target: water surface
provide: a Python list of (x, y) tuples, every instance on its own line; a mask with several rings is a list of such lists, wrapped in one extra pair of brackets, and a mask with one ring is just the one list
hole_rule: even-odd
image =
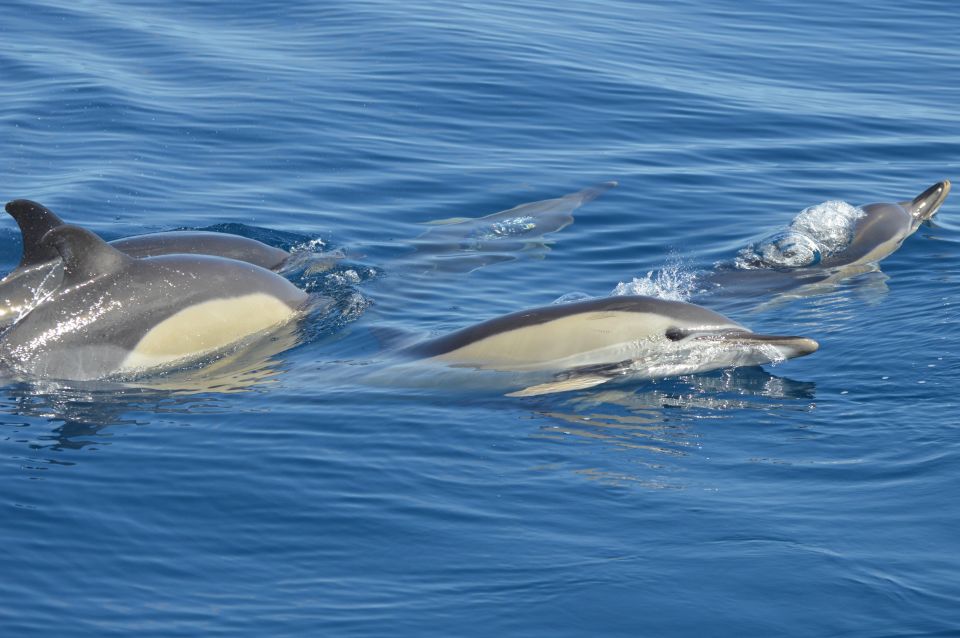
[[(570, 394), (518, 400), (463, 378), (366, 382), (389, 335), (427, 336), (572, 294), (600, 296), (637, 280), (664, 294), (673, 278), (708, 269), (820, 203), (906, 200), (937, 180), (958, 177), (959, 17), (945, 2), (811, 2), (788, 7), (752, 1), (724, 7), (707, 2), (494, 3), (169, 3), (12, 1), (0, 21), (0, 182), (3, 199), (27, 196), (110, 239), (154, 230), (213, 227), (336, 258), (322, 268), (287, 273), (298, 284), (336, 299), (336, 310), (304, 324), (299, 346), (187, 391), (9, 382), (0, 392), (0, 634), (15, 636), (303, 636), (714, 636), (948, 636), (960, 626), (958, 428), (960, 224), (954, 199), (881, 267), (809, 296), (732, 302), (722, 310), (760, 332), (810, 335), (822, 344), (818, 354), (776, 366), (618, 384)], [(575, 224), (465, 268), (416, 258), (416, 242), (432, 220), (481, 216), (610, 181), (620, 185), (577, 211)], [(19, 258), (18, 236), (10, 220), (0, 231), (0, 267), (11, 269)]]

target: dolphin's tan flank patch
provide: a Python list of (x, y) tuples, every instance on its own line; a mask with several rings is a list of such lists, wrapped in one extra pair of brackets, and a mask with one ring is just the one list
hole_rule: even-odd
[(184, 309), (158, 324), (144, 335), (120, 366), (119, 372), (123, 373), (136, 371), (183, 359), (192, 358), (221, 349), (244, 338), (289, 321), (296, 313), (286, 303), (268, 294), (257, 293), (237, 297), (211, 300)]

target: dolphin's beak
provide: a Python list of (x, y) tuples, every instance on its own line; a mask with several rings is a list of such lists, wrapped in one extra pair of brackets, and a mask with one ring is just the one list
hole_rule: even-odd
[(911, 201), (900, 202), (901, 206), (906, 210), (919, 222), (930, 220), (943, 203), (950, 192), (951, 184), (948, 180), (944, 180), (933, 185), (916, 197)]
[(820, 349), (817, 341), (806, 337), (766, 335), (751, 332), (736, 330), (738, 331), (725, 331), (709, 335), (704, 335), (696, 338), (706, 340), (714, 340), (743, 347), (757, 347), (772, 348), (784, 359), (794, 358), (811, 354)]

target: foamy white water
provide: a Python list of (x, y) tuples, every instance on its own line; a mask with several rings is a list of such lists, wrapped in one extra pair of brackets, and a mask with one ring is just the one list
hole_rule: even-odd
[(734, 267), (742, 269), (767, 268), (796, 268), (814, 265), (823, 259), (846, 247), (851, 242), (856, 221), (866, 213), (862, 209), (843, 201), (827, 201), (805, 209), (783, 230), (766, 239), (742, 249), (734, 260)]
[(620, 282), (611, 293), (611, 296), (638, 295), (649, 296), (667, 300), (686, 301), (698, 290), (697, 275), (693, 269), (676, 258), (671, 258), (665, 266), (659, 270), (647, 272), (643, 278), (634, 278), (629, 282)]

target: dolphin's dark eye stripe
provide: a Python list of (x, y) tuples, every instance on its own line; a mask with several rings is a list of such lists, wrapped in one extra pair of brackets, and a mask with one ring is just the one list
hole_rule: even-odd
[(684, 338), (687, 334), (686, 332), (678, 328), (674, 327), (671, 327), (666, 330), (664, 335), (668, 340), (673, 341), (678, 341)]

